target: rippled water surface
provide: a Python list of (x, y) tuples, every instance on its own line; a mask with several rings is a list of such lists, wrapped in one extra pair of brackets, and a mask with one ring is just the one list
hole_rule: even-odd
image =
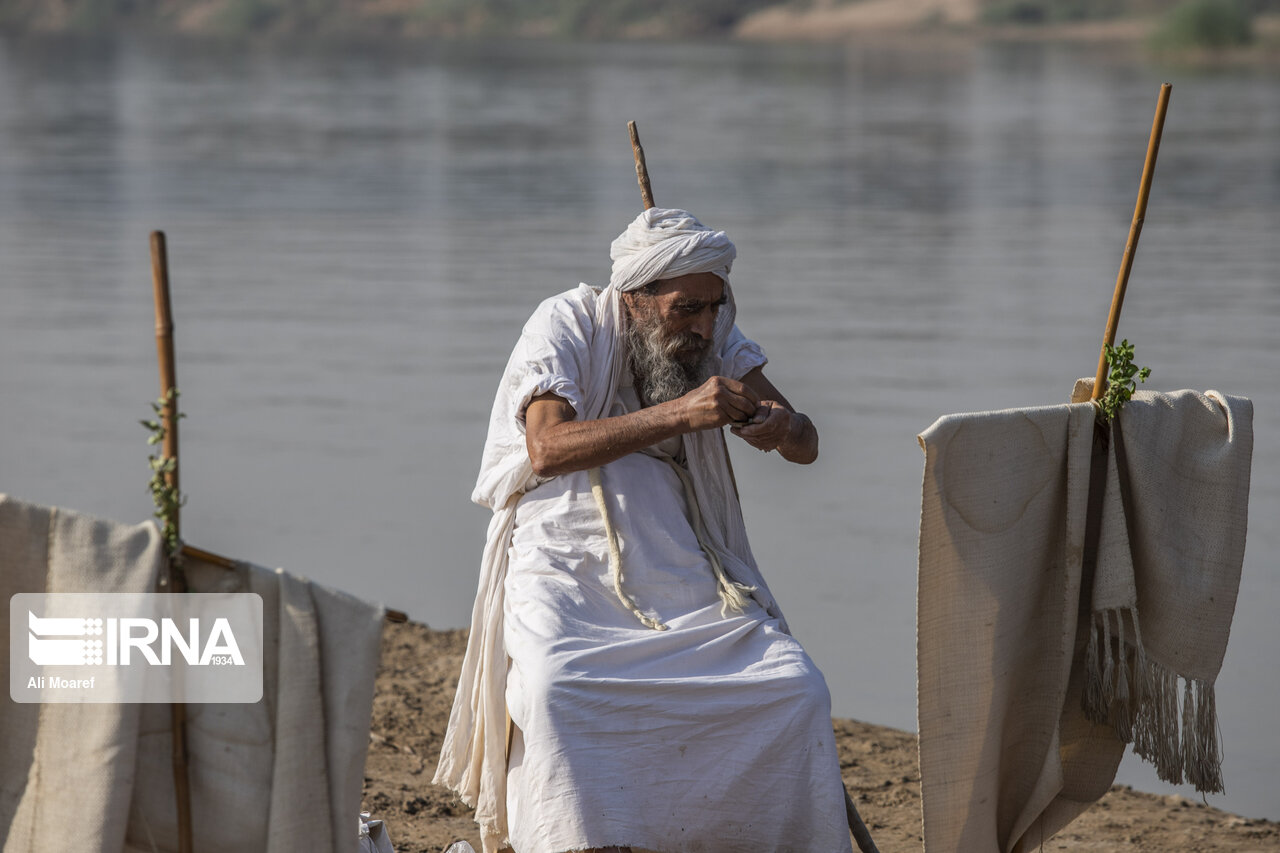
[[(914, 729), (914, 598), (922, 457), (914, 437), (942, 413), (1063, 402), (1075, 377), (1092, 373), (1133, 205), (1159, 82), (1172, 80), (1174, 92), (1149, 212), (1121, 326), (1159, 388), (1212, 388), (1253, 397), (1257, 409), (1250, 534), (1236, 623), (1218, 688), (1229, 794), (1210, 801), (1252, 816), (1280, 817), (1280, 740), (1276, 736), (1280, 525), (1280, 334), (1280, 80), (1274, 71), (1162, 69), (1081, 45), (974, 43), (878, 48), (529, 43), (323, 44), (151, 41), (0, 40), (0, 492), (129, 521), (150, 515), (143, 418), (157, 393), (147, 232), (168, 232), (177, 325), (186, 539), (199, 547), (293, 570), (400, 608), (438, 628), (467, 623), (488, 513), (468, 503), (494, 386), (523, 320), (541, 299), (578, 283), (608, 280), (608, 243), (640, 208), (624, 122), (638, 120), (660, 205), (688, 207), (736, 239), (739, 324), (771, 353), (770, 377), (822, 430), (820, 463), (800, 469), (742, 448), (735, 457), (753, 544), (793, 625), (827, 674), (838, 714)], [(1127, 759), (1120, 781), (1165, 792), (1149, 767)]]

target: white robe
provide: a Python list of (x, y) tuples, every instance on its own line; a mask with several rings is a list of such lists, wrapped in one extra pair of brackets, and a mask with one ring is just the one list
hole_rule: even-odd
[[(499, 390), (477, 494), (495, 507), (495, 525), (510, 526), (499, 588), (487, 588), (483, 578), (476, 613), (501, 601), (501, 644), (508, 660), (503, 698), (515, 728), (499, 824), (517, 853), (546, 853), (618, 845), (661, 851), (850, 851), (827, 688), (819, 671), (787, 629), (745, 546), (736, 498), (709, 509), (703, 490), (697, 495), (713, 541), (734, 543), (717, 549), (731, 578), (757, 588), (744, 613), (724, 615), (716, 581), (691, 525), (682, 481), (666, 460), (638, 452), (601, 467), (601, 481), (620, 547), (625, 588), (641, 610), (670, 626), (663, 632), (644, 626), (616, 595), (610, 574), (604, 525), (585, 471), (524, 482), (508, 501), (506, 490), (528, 459), (512, 460), (513, 448), (523, 455), (523, 413), (531, 398), (550, 391), (569, 401), (580, 418), (618, 414), (637, 405), (625, 379), (614, 377), (611, 400), (591, 399), (602, 361), (593, 332), (603, 298), (584, 286), (546, 301), (526, 325)], [(466, 665), (437, 780), (454, 784), (478, 758), (458, 740), (470, 696), (479, 720), (492, 720), (491, 673), (471, 682)], [(766, 361), (760, 349), (734, 328), (717, 336), (722, 375), (738, 378)], [(689, 451), (694, 484), (705, 488), (709, 438), (721, 441), (714, 431), (681, 441)], [(471, 722), (472, 739), (484, 740), (486, 762), (494, 744), (491, 723)], [(732, 512), (737, 529), (714, 520)], [(477, 800), (485, 803), (483, 773)]]

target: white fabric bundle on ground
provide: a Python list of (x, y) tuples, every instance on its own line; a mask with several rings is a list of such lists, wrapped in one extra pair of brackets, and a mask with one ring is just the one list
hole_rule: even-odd
[[(355, 843), (355, 816), (359, 812), (383, 609), (283, 572), (243, 564), (235, 571), (188, 560), (188, 583), (192, 592), (256, 592), (264, 598), (264, 699), (257, 703), (187, 705), (187, 735), (194, 832), (203, 853), (349, 850)], [(0, 712), (0, 826), (10, 827), (3, 853), (75, 851), (146, 853), (177, 850), (176, 805), (173, 791), (171, 730), (168, 705), (21, 705), (6, 702)], [(155, 524), (127, 526), (0, 498), (0, 589), (5, 599), (18, 592), (152, 592), (164, 557)], [(8, 655), (9, 633), (5, 624), (1, 652)]]
[[(1217, 738), (1212, 726), (1212, 683), (1221, 665), (1238, 587), (1247, 522), (1252, 406), (1247, 399), (1184, 391), (1171, 394), (1140, 392), (1123, 409), (1120, 421), (1126, 465), (1109, 460), (1092, 597), (1080, 601), (1095, 409), (1087, 404), (945, 416), (919, 437), (926, 454), (920, 535), (918, 649), (920, 756), (926, 849), (1001, 852), (1040, 844), (1108, 790), (1125, 745), (1126, 719), (1139, 753), (1154, 760), (1163, 776), (1185, 766), (1195, 782), (1213, 785)], [(1187, 683), (1182, 719), (1178, 720), (1178, 677)], [(1124, 635), (1089, 640), (1106, 623)], [(1096, 697), (1086, 713), (1085, 694)]]

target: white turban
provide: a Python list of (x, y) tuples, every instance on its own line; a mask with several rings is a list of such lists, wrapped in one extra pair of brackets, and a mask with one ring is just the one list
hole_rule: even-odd
[(724, 232), (710, 230), (687, 211), (654, 207), (641, 213), (611, 245), (612, 271), (609, 287), (620, 292), (631, 291), (658, 280), (699, 273), (713, 273), (726, 282), (737, 250)]

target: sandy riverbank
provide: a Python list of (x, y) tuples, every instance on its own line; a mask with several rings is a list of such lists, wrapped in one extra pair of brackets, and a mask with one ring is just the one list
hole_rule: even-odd
[[(437, 853), (453, 840), (465, 837), (479, 850), (478, 835), (469, 810), (445, 790), (430, 785), (465, 647), (466, 631), (436, 632), (419, 623), (386, 626), (374, 702), (370, 747), (366, 765), (363, 809), (384, 820), (398, 853)], [(1245, 819), (1180, 797), (1159, 797), (1116, 786), (1086, 814), (1044, 845), (1044, 850), (1133, 851), (1260, 851), (1280, 849), (1280, 823)], [(835, 720), (843, 778), (883, 853), (920, 850), (920, 787), (914, 734), (849, 720)]]

